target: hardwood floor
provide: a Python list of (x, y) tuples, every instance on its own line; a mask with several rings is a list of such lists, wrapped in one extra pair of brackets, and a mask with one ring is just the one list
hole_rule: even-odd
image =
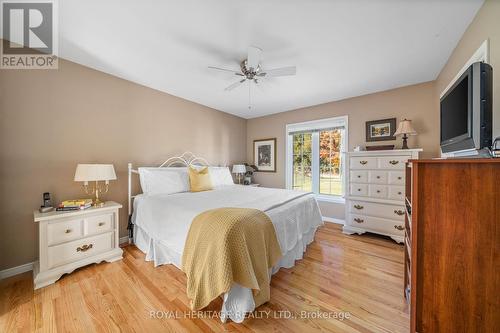
[[(184, 312), (190, 313), (185, 292), (185, 275), (171, 264), (154, 268), (152, 262), (145, 262), (143, 253), (133, 246), (124, 247), (124, 257), (122, 261), (87, 266), (65, 276), (53, 285), (34, 291), (31, 272), (0, 281), (0, 332), (33, 331), (83, 332), (100, 331), (147, 332), (222, 332), (295, 332), (299, 333), (327, 331), (334, 332), (409, 332), (408, 307), (403, 297), (403, 247), (390, 240), (370, 235), (350, 236), (342, 234), (340, 226), (328, 223), (317, 232), (315, 241), (308, 247), (304, 259), (297, 262), (295, 267), (281, 270), (272, 277), (271, 292), (271, 301), (256, 310), (261, 311), (271, 311), (269, 318), (262, 312), (262, 318), (248, 318), (241, 325), (230, 322), (223, 324), (216, 318), (183, 318)], [(329, 314), (330, 318), (300, 318), (294, 319), (280, 318), (276, 315), (301, 314), (301, 311), (310, 311), (310, 315), (319, 314)], [(222, 302), (216, 299), (208, 308), (211, 312), (220, 310)], [(340, 311), (349, 313), (351, 317), (341, 320), (334, 318)], [(179, 315), (180, 319), (158, 318), (161, 316)], [(157, 318), (151, 318), (150, 311), (164, 311), (155, 314)]]

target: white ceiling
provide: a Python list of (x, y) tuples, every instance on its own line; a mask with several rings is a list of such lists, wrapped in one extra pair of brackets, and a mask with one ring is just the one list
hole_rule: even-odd
[[(59, 0), (60, 56), (83, 65), (229, 113), (249, 118), (295, 109), (435, 79), (484, 0), (313, 0), (246, 0), (173, 0), (167, 1), (141, 0)], [(249, 92), (247, 83), (230, 92), (223, 91), (225, 87), (237, 80), (233, 75), (209, 70), (207, 65), (238, 69), (238, 63), (245, 59), (248, 45), (254, 45), (263, 49), (263, 65), (265, 69), (293, 65), (297, 66), (297, 76), (270, 79), (259, 87), (251, 86), (252, 109), (248, 109)]]

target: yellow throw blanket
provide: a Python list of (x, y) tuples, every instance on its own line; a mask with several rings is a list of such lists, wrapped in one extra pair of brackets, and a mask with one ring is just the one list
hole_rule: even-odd
[(282, 255), (272, 222), (266, 214), (256, 209), (236, 208), (220, 208), (204, 212), (195, 217), (190, 227), (183, 253), (182, 262), (182, 270), (187, 274), (187, 295), (191, 302), (191, 309), (196, 310), (204, 308), (213, 300), (219, 296), (229, 291), (233, 283), (252, 289), (256, 307), (270, 300), (270, 281), (269, 268), (275, 265)]

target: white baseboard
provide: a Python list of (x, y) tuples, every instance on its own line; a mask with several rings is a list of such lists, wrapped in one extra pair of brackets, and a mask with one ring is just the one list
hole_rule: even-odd
[(328, 217), (323, 216), (323, 218), (322, 216), (323, 221), (331, 223), (334, 223), (343, 225), (345, 224), (345, 220), (339, 219)]
[(129, 237), (127, 236), (123, 236), (125, 237), (121, 237), (119, 238), (119, 242), (120, 246), (122, 244), (128, 243), (129, 241)]
[(33, 270), (33, 266), (34, 264), (35, 263), (31, 262), (15, 267), (14, 267), (0, 271), (0, 280), (3, 279), (19, 274)]

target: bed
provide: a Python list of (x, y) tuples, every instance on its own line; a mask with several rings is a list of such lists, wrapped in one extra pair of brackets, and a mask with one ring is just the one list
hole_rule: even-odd
[[(152, 170), (151, 168), (134, 170), (129, 162), (129, 211), (133, 242), (145, 255), (145, 260), (154, 262), (155, 266), (166, 264), (172, 264), (180, 269), (183, 250), (187, 234), (192, 221), (199, 214), (210, 209), (225, 207), (253, 208), (265, 212), (271, 220), (283, 255), (279, 262), (271, 268), (269, 274), (274, 274), (282, 267), (289, 268), (294, 266), (296, 260), (301, 259), (307, 245), (313, 241), (316, 230), (323, 223), (317, 203), (313, 195), (306, 192), (246, 186), (233, 184), (232, 179), (228, 180), (229, 169), (220, 167), (212, 167), (214, 178), (219, 178), (214, 190), (201, 192), (182, 191), (174, 193), (163, 193), (157, 190), (150, 190), (163, 180), (154, 178), (148, 185), (142, 178), (144, 172)], [(246, 313), (251, 312), (256, 308), (250, 289), (234, 284), (228, 293), (223, 296), (223, 305), (219, 316), (224, 323), (228, 318), (237, 323), (242, 323)], [(208, 166), (207, 161), (188, 152), (183, 155), (169, 159), (161, 165), (162, 171), (183, 172), (182, 168)], [(131, 185), (131, 175), (141, 173), (141, 187), (149, 189), (144, 193), (132, 196)], [(220, 182), (221, 175), (226, 179)], [(178, 190), (183, 190), (180, 184)]]

